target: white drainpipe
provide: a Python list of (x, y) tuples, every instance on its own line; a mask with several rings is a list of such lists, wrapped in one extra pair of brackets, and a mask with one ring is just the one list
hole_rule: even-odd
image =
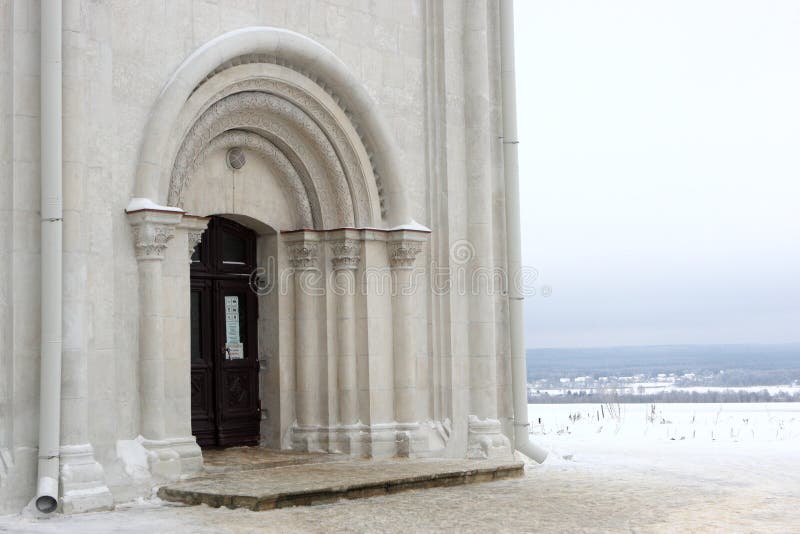
[(62, 60), (61, 52), (62, 34), (62, 0), (42, 1), (40, 34), (41, 40), (40, 118), (41, 135), (41, 358), (38, 466), (38, 480), (35, 506), (40, 512), (51, 513), (58, 508), (59, 482), (60, 410), (61, 384), (62, 319)]
[(503, 144), (506, 209), (506, 227), (507, 235), (509, 311), (511, 355), (512, 361), (512, 389), (514, 413), (514, 437), (515, 449), (539, 463), (543, 463), (547, 456), (547, 451), (529, 441), (529, 429), (527, 391), (527, 382), (523, 322), (523, 297), (520, 274), (521, 268), (520, 207), (519, 188), (518, 147), (516, 107), (516, 90), (514, 48), (514, 27), (513, 0), (500, 0), (501, 62), (503, 106)]

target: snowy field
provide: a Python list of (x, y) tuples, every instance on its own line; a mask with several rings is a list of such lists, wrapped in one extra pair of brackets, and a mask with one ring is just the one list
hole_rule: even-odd
[(800, 442), (800, 403), (704, 403), (608, 404), (529, 404), (529, 417), (534, 435), (541, 440), (554, 443), (575, 444), (586, 441), (593, 442), (601, 441), (624, 442), (627, 446), (639, 442), (657, 442), (675, 440), (688, 440), (700, 443), (723, 441), (734, 442), (754, 441), (764, 443), (788, 441)]
[(18, 516), (0, 517), (0, 532), (160, 533), (277, 532), (596, 532), (800, 532), (800, 403), (770, 403), (762, 404), (676, 404), (646, 405), (563, 405), (530, 405), (534, 440), (552, 452), (545, 465), (529, 467), (525, 478), (458, 487), (415, 491), (390, 496), (311, 507), (262, 512), (179, 506), (152, 500), (119, 507), (117, 511), (39, 521)]

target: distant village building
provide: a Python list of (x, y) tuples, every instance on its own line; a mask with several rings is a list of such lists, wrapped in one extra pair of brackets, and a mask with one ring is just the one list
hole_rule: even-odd
[(0, 513), (17, 512), (33, 500), (42, 511), (77, 512), (102, 509), (150, 493), (153, 486), (202, 471), (204, 448), (250, 445), (374, 458), (394, 456), (497, 457), (519, 449), (532, 456), (542, 453), (528, 443), (522, 336), (513, 62), (510, 1), (406, 0), (296, 2), (292, 0), (219, 1), (2, 0), (0, 10)]

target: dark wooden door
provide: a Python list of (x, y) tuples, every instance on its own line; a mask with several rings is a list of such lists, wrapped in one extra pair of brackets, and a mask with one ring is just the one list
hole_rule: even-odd
[(255, 269), (256, 237), (252, 231), (230, 220), (213, 216), (192, 259), (191, 274), (191, 367), (192, 431), (202, 447), (223, 447), (254, 444), (259, 442), (260, 422), (257, 341), (257, 296), (249, 286), (249, 274)]

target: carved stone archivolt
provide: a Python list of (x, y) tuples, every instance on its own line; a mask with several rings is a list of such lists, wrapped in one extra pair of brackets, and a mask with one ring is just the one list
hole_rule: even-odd
[[(370, 213), (370, 188), (367, 182), (368, 179), (374, 180), (380, 208), (381, 217), (385, 216), (386, 206), (381, 179), (371, 159), (369, 164), (372, 175), (370, 179), (361, 164), (352, 143), (345, 134), (342, 127), (329, 111), (307, 92), (291, 84), (281, 80), (260, 77), (244, 80), (236, 83), (227, 88), (230, 93), (246, 91), (261, 91), (280, 95), (300, 108), (321, 128), (335, 149), (346, 175), (356, 206), (356, 218)], [(360, 134), (355, 123), (354, 128), (368, 155), (372, 154), (365, 140)], [(367, 219), (357, 221), (357, 225), (367, 225)], [(349, 120), (353, 118), (343, 108), (343, 111)]]
[(207, 155), (217, 150), (225, 150), (235, 147), (243, 147), (254, 151), (270, 162), (283, 181), (287, 192), (294, 204), (296, 215), (296, 223), (299, 228), (313, 228), (321, 224), (322, 220), (316, 191), (307, 189), (295, 168), (283, 152), (265, 138), (252, 132), (241, 130), (230, 130), (212, 139), (205, 148), (191, 164), (190, 168), (185, 171), (188, 176), (192, 175), (204, 162)]
[[(262, 91), (282, 95), (306, 111), (321, 127), (329, 138), (335, 139), (334, 145), (338, 148), (351, 186), (359, 190), (359, 182), (355, 178), (365, 178), (352, 149), (347, 150), (350, 146), (336, 121), (326, 109), (313, 97), (303, 90), (282, 80), (266, 78), (246, 79), (231, 86), (232, 92), (247, 91)], [(275, 58), (267, 55), (247, 55), (225, 63), (213, 71), (203, 82), (230, 68), (245, 64), (269, 63), (276, 64)], [(385, 216), (386, 205), (383, 193), (383, 185), (374, 163), (370, 161), (370, 168), (378, 191), (381, 216)], [(375, 150), (361, 132), (352, 114), (343, 106), (342, 111), (347, 118), (352, 123), (358, 137), (368, 154), (374, 154)], [(317, 84), (317, 80), (313, 72), (307, 72), (292, 65), (283, 64)], [(341, 103), (341, 98), (324, 85), (318, 85), (321, 89), (331, 95), (337, 103)], [(355, 196), (361, 202), (366, 202), (367, 196)], [(356, 193), (367, 193), (367, 187), (362, 191)], [(366, 205), (362, 208), (368, 209)]]
[[(309, 217), (315, 228), (352, 226), (372, 223), (369, 206), (370, 198), (364, 172), (352, 148), (333, 119), (316, 105), (324, 130), (316, 119), (309, 116), (308, 111), (315, 105), (297, 89), (288, 86), (280, 88), (293, 96), (292, 100), (277, 95), (259, 91), (244, 91), (231, 94), (215, 102), (197, 119), (185, 137), (174, 163), (169, 189), (168, 204), (181, 206), (183, 193), (192, 174), (203, 161), (207, 153), (218, 148), (230, 148), (235, 143), (258, 151), (276, 163), (304, 220), (300, 224), (304, 226)], [(258, 80), (262, 87), (270, 84), (271, 80)]]

